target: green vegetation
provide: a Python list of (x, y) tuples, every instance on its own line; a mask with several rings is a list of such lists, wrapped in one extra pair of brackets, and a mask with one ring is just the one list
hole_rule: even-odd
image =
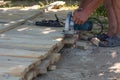
[[(23, 7), (27, 6), (38, 5), (39, 3), (40, 7), (42, 7), (51, 3), (55, 1), (59, 1), (57, 0), (9, 0), (9, 3), (5, 5), (1, 6), (0, 7)], [(70, 7), (77, 6), (78, 5), (80, 1), (76, 0), (72, 1), (74, 0), (62, 0), (66, 2), (66, 6), (72, 6)], [(8, 0), (3, 0), (6, 1), (8, 2)]]
[(103, 5), (100, 6), (100, 7), (96, 9), (96, 10), (93, 14), (97, 16), (102, 16), (106, 17), (106, 13), (105, 9)]
[[(44, 7), (43, 6), (47, 5), (52, 2), (56, 1), (58, 0), (9, 0), (9, 2), (7, 4), (0, 6), (1, 7), (23, 7), (27, 6), (38, 5), (39, 3), (40, 7)], [(98, 16), (106, 16), (106, 14), (104, 6), (103, 5), (101, 6), (97, 9), (96, 10), (93, 14), (93, 15)], [(66, 5), (65, 6), (77, 7), (80, 2), (80, 0), (62, 0), (66, 2)], [(8, 0), (4, 0), (4, 1), (8, 1)]]

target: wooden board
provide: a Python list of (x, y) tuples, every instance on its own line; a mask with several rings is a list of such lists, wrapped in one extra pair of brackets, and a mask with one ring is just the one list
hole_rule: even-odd
[(40, 50), (45, 51), (47, 49), (47, 50), (51, 48), (45, 48), (42, 46), (42, 47), (38, 45), (34, 45), (28, 44), (29, 45), (21, 44), (17, 44), (5, 43), (1, 43), (0, 46), (0, 48), (13, 49), (20, 49), (34, 51), (42, 51)]
[[(62, 40), (63, 36), (62, 32), (63, 28), (48, 27), (44, 27), (32, 25), (26, 24), (22, 25), (26, 20), (22, 20), (24, 21), (20, 21), (19, 24), (17, 25), (16, 23), (15, 28), (9, 31), (5, 32), (1, 34), (0, 35), (0, 80), (33, 80), (31, 79), (39, 74), (45, 73), (48, 71), (44, 72), (44, 71), (45, 69), (46, 71), (49, 66), (49, 65), (54, 64), (59, 59), (60, 55), (54, 55), (54, 53), (56, 53), (63, 47)], [(48, 60), (48, 62), (44, 61), (47, 60)], [(43, 72), (40, 72), (40, 70), (43, 71)], [(18, 25), (21, 25), (19, 27)], [(42, 65), (43, 63), (45, 65)], [(49, 64), (46, 64), (47, 63)], [(42, 69), (41, 67), (42, 66)]]
[[(9, 78), (8, 80), (14, 79), (17, 80), (18, 76), (20, 80), (30, 80), (34, 77), (41, 73), (45, 73), (39, 71), (35, 69), (40, 66), (42, 61), (50, 55), (55, 51), (59, 51), (63, 46), (61, 45), (62, 35), (60, 32), (62, 29), (60, 28), (55, 30), (55, 28), (52, 28), (49, 30), (54, 31), (46, 34), (40, 32), (45, 29), (46, 31), (46, 28), (41, 28), (35, 27), (37, 28), (31, 26), (31, 30), (29, 31), (20, 32), (19, 33), (18, 28), (16, 28), (5, 33), (0, 35), (0, 67), (0, 71), (2, 78), (1, 76), (0, 78), (4, 80), (4, 79), (7, 80), (6, 77), (3, 77), (4, 75), (8, 75), (13, 77), (7, 77)], [(51, 63), (53, 64), (54, 63), (54, 59), (52, 59), (52, 62), (51, 62), (51, 60), (47, 66), (51, 65), (49, 64)], [(43, 69), (47, 69), (43, 67), (41, 71), (42, 71)], [(26, 25), (25, 26), (23, 25), (22, 27), (25, 27)]]
[[(17, 38), (14, 37), (10, 38), (5, 38), (7, 39), (3, 38), (0, 39), (0, 43), (6, 43), (10, 44), (8, 43), (14, 44), (18, 44), (16, 43), (20, 44), (24, 44), (28, 45), (27, 44), (37, 45), (41, 46), (39, 45), (46, 45), (47, 43), (47, 46), (51, 45), (56, 43), (57, 41), (53, 39), (54, 40), (51, 39), (47, 40), (42, 38), (40, 39), (31, 39), (21, 38)], [(47, 38), (46, 36), (45, 38)], [(49, 37), (48, 36), (48, 38), (49, 38)], [(51, 40), (52, 40), (52, 41), (51, 42)]]
[(8, 57), (12, 56), (10, 57), (16, 57), (29, 58), (39, 58), (40, 59), (45, 58), (45, 57), (48, 53), (47, 49), (46, 51), (38, 51), (40, 52), (36, 51), (38, 52), (34, 51), (23, 50), (15, 49), (8, 49), (0, 48), (0, 56), (10, 56)]
[[(0, 36), (11, 38), (9, 36), (19, 35), (19, 37), (26, 37), (29, 38), (29, 37), (32, 38), (30, 37), (34, 38), (38, 38), (38, 39), (43, 37), (40, 37), (41, 35), (45, 37), (42, 38), (47, 37), (55, 37), (59, 36), (63, 37), (62, 32), (63, 28), (59, 28), (45, 27), (38, 26), (32, 25), (27, 26), (29, 25), (23, 25), (19, 27), (17, 27), (14, 31), (13, 29), (11, 33), (11, 31), (6, 32), (7, 34), (8, 35), (4, 34), (3, 34)], [(24, 33), (24, 36), (23, 35)], [(20, 36), (21, 35), (23, 36)]]
[(7, 75), (4, 75), (0, 76), (0, 80), (19, 80), (19, 77), (11, 76), (10, 76), (6, 74)]
[(20, 77), (24, 74), (31, 69), (35, 67), (35, 63), (38, 62), (39, 62), (40, 65), (41, 61), (39, 59), (27, 58), (20, 58), (16, 57), (18, 58), (15, 57), (1, 56), (0, 59), (1, 60), (0, 63), (4, 63), (2, 64), (0, 64), (0, 74), (3, 75), (8, 74), (14, 76), (19, 76)]

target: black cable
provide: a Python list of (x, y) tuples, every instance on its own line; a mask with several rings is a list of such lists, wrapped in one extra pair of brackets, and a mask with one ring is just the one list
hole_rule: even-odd
[(59, 22), (59, 17), (58, 19), (57, 14), (55, 14), (56, 21)]
[(102, 23), (99, 19), (91, 17), (87, 19), (90, 21), (93, 20), (97, 21), (97, 26), (98, 24), (101, 28), (100, 32), (96, 34), (98, 35), (103, 33), (103, 27), (104, 27)]

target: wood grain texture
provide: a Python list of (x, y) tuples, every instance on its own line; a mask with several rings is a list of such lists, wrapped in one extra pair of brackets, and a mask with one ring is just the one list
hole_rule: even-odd
[[(61, 34), (63, 29), (62, 28), (48, 27), (40, 27), (33, 25), (27, 25), (29, 24), (20, 25), (26, 22), (26, 20), (22, 20), (19, 22), (18, 20), (18, 24), (12, 24), (11, 22), (11, 26), (9, 28), (3, 29), (0, 33), (3, 33), (1, 34), (0, 35), (0, 80), (32, 80), (32, 78), (37, 76), (38, 74), (42, 74), (47, 73), (48, 70), (47, 69), (50, 65), (55, 63), (56, 62), (60, 59), (60, 54), (57, 54), (57, 52), (65, 45), (61, 42), (63, 38), (63, 34)], [(11, 29), (13, 30), (7, 31), (10, 29)], [(35, 15), (38, 16), (38, 14)], [(32, 16), (34, 17), (36, 16)], [(32, 17), (31, 18), (28, 19), (31, 19)], [(11, 28), (15, 28), (13, 29)]]

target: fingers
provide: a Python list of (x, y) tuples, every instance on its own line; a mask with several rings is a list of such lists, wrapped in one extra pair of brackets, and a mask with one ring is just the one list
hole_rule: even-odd
[(83, 22), (80, 12), (79, 13), (76, 9), (75, 12), (73, 14), (73, 20), (75, 23), (76, 24), (83, 24)]
[(77, 24), (83, 24), (83, 21), (78, 17), (74, 17), (73, 19), (76, 25)]
[(83, 24), (83, 21), (79, 19), (78, 19), (76, 23), (77, 24)]

